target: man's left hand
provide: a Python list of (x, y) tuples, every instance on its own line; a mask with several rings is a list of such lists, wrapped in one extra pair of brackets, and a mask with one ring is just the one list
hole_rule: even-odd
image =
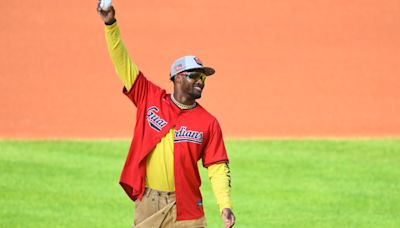
[(235, 217), (231, 209), (227, 208), (224, 208), (221, 215), (223, 221), (225, 225), (225, 228), (230, 228), (234, 226), (235, 222)]

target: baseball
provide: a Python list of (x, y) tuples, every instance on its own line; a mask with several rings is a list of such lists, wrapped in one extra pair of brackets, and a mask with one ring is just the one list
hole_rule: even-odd
[(105, 11), (109, 10), (109, 9), (112, 4), (112, 0), (101, 0), (100, 5), (101, 9)]

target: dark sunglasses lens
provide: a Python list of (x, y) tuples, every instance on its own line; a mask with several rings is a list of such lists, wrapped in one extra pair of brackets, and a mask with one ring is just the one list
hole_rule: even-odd
[(191, 72), (187, 75), (192, 79), (198, 79), (200, 76), (200, 74), (196, 72)]
[(197, 80), (202, 79), (200, 80), (205, 81), (206, 75), (205, 75), (202, 73), (196, 72), (192, 72), (188, 74), (188, 78), (189, 77), (192, 79)]

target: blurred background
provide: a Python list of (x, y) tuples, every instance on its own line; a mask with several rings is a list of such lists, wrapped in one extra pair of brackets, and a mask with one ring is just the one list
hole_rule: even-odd
[[(178, 57), (190, 54), (198, 55), (205, 64), (215, 67), (217, 74), (209, 78), (200, 103), (218, 118), (227, 138), (310, 137), (387, 137), (400, 135), (400, 2), (396, 0), (312, 1), (275, 0), (231, 1), (226, 0), (214, 1), (207, 0), (199, 1), (178, 0), (164, 1), (129, 1), (115, 0), (114, 4), (123, 38), (131, 56), (148, 78), (168, 91), (173, 88), (168, 79), (170, 65)], [(135, 107), (121, 93), (122, 85), (115, 73), (106, 49), (102, 22), (96, 12), (96, 1), (54, 1), (13, 0), (1, 5), (0, 17), (3, 27), (0, 34), (3, 45), (0, 54), (0, 138), (130, 138), (135, 120)]]

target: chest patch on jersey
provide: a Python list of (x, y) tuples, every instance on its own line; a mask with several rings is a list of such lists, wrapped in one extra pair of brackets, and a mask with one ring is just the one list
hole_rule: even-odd
[(203, 140), (203, 132), (194, 131), (192, 130), (188, 130), (186, 126), (181, 126), (180, 129), (175, 131), (175, 136), (174, 141), (175, 143), (184, 142), (190, 142), (200, 144), (202, 144)]
[(147, 120), (151, 128), (152, 128), (158, 132), (160, 132), (161, 131), (163, 127), (167, 125), (167, 122), (158, 115), (156, 114), (160, 111), (159, 110), (156, 106), (151, 106), (153, 107), (148, 108), (147, 113)]

